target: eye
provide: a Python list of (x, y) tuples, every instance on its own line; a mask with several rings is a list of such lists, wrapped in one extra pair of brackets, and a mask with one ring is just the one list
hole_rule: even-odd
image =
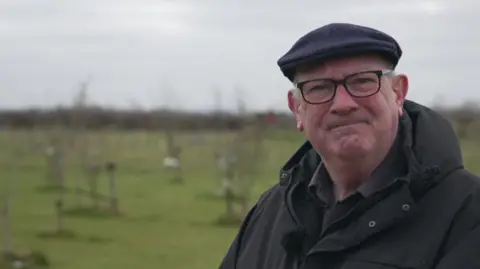
[(317, 81), (313, 81), (306, 84), (304, 88), (304, 92), (306, 93), (317, 92), (330, 91), (334, 88), (334, 84), (330, 81), (324, 80), (321, 80)]
[(349, 78), (349, 81), (355, 83), (363, 83), (376, 82), (378, 79), (377, 75), (373, 73), (359, 73), (361, 74), (357, 74)]

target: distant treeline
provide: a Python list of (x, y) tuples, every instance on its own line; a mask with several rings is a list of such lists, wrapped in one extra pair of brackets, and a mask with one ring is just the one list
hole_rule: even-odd
[(241, 115), (230, 113), (214, 113), (182, 112), (166, 110), (145, 111), (139, 110), (118, 110), (93, 107), (79, 109), (70, 108), (14, 110), (0, 110), (0, 125), (4, 128), (39, 128), (57, 126), (72, 128), (98, 129), (113, 128), (127, 130), (133, 130), (137, 129), (150, 130), (172, 129), (181, 130), (199, 130), (203, 129), (222, 130), (233, 130), (238, 129), (247, 124), (268, 124), (292, 128), (295, 126), (293, 117), (285, 113), (257, 113), (240, 116)]
[[(247, 124), (273, 125), (282, 128), (295, 128), (295, 119), (288, 113), (273, 112), (257, 113), (250, 113), (246, 115), (240, 115), (232, 113), (213, 113), (183, 112), (167, 110), (153, 110), (149, 111), (139, 110), (121, 110), (96, 107), (88, 107), (80, 109), (62, 107), (53, 109), (0, 110), (0, 126), (4, 128), (38, 128), (56, 126), (61, 126), (71, 128), (99, 129), (110, 128), (129, 130), (141, 129), (152, 130), (172, 129), (181, 130), (233, 130), (238, 129)], [(480, 109), (475, 104), (452, 108), (438, 107), (434, 108), (456, 124), (456, 128), (465, 129), (472, 123), (480, 121)]]

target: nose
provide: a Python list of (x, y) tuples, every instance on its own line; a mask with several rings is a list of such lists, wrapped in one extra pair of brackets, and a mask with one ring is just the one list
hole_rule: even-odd
[(335, 114), (343, 115), (348, 114), (358, 109), (358, 105), (353, 98), (342, 85), (339, 85), (336, 92), (334, 99), (332, 100), (332, 104), (330, 108), (330, 111)]

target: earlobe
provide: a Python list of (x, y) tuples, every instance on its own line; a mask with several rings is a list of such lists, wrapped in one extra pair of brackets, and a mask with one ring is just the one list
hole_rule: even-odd
[(301, 132), (304, 130), (303, 123), (300, 121), (298, 121), (297, 124), (297, 129), (300, 133)]

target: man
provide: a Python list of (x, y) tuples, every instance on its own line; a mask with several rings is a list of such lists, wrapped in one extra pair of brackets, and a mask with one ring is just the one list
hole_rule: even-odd
[(296, 119), (298, 129), (304, 133), (307, 141), (286, 163), (281, 170), (279, 183), (263, 194), (247, 216), (221, 264), (220, 269), (294, 269), (433, 268), (437, 269), (480, 268), (480, 188), (479, 179), (464, 169), (459, 144), (448, 122), (432, 110), (405, 99), (408, 91), (407, 75), (395, 74), (394, 70), (402, 54), (401, 48), (394, 38), (380, 31), (362, 26), (336, 22), (317, 29), (300, 38), (278, 62), (281, 71), (295, 86), (288, 94), (288, 104)]

